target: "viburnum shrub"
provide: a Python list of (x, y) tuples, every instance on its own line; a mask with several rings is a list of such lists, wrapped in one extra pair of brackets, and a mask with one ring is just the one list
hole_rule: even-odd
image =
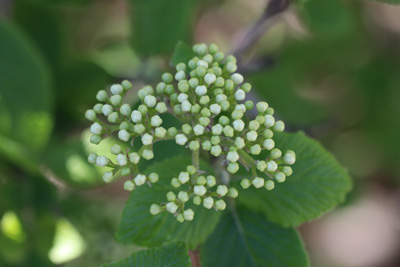
[[(160, 82), (154, 86), (148, 84), (136, 92), (140, 102), (135, 105), (123, 101), (133, 85), (127, 80), (111, 86), (109, 91), (100, 90), (95, 98), (100, 102), (84, 114), (92, 123), (90, 143), (98, 144), (107, 138), (112, 138), (116, 143), (109, 148), (112, 156), (89, 154), (89, 162), (108, 169), (103, 173), (103, 180), (108, 183), (121, 176), (128, 177), (124, 184), (124, 189), (132, 192), (125, 208), (117, 239), (122, 242), (151, 247), (165, 245), (160, 248), (137, 253), (117, 264), (125, 266), (165, 266), (172, 249), (184, 249), (181, 256), (182, 264), (167, 266), (190, 266), (185, 241), (191, 250), (197, 250), (201, 244), (201, 261), (204, 266), (307, 266), (307, 259), (295, 231), (286, 227), (295, 226), (319, 215), (340, 202), (350, 187), (347, 174), (321, 146), (300, 133), (292, 135), (283, 133), (286, 124), (274, 116), (274, 110), (266, 101), (252, 101), (256, 95), (248, 97), (252, 87), (238, 71), (236, 58), (219, 51), (217, 45), (196, 44), (191, 51), (180, 42), (173, 58), (184, 58), (180, 63), (176, 62), (174, 73), (162, 73)], [(155, 143), (171, 141), (185, 148), (189, 152), (157, 162)], [(172, 126), (169, 118), (174, 116), (180, 127)], [(141, 169), (143, 162), (156, 160), (153, 164), (147, 164), (146, 170)], [(139, 263), (143, 258), (147, 258), (147, 265)], [(149, 264), (149, 255), (154, 258), (154, 263)], [(296, 153), (301, 162), (296, 164)]]

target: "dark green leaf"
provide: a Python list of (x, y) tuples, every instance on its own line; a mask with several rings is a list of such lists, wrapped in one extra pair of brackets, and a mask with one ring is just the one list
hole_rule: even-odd
[(146, 56), (162, 53), (168, 53), (172, 52), (176, 44), (180, 40), (187, 40), (189, 36), (189, 30), (191, 27), (191, 23), (193, 16), (193, 8), (196, 1), (190, 0), (171, 0), (167, 1), (161, 0), (130, 0), (129, 2), (132, 8), (131, 23), (132, 21), (132, 43), (135, 50), (141, 55)]
[(232, 213), (226, 212), (215, 230), (202, 247), (201, 251), (202, 267), (211, 267), (215, 266), (222, 267), (260, 267), (264, 266), (275, 267), (299, 267), (308, 266), (308, 260), (301, 242), (295, 230), (289, 228), (287, 229), (273, 223), (266, 221), (262, 215), (240, 208)]
[(179, 41), (176, 46), (173, 54), (171, 59), (171, 63), (174, 67), (175, 66), (179, 63), (183, 62), (183, 63), (187, 64), (187, 62), (195, 56), (195, 54), (192, 49), (192, 48), (182, 41)]
[(293, 166), (293, 175), (287, 178), (285, 182), (281, 184), (276, 184), (275, 190), (269, 191), (251, 188), (244, 190), (240, 190), (238, 201), (247, 207), (257, 211), (261, 211), (272, 221), (280, 224), (284, 226), (297, 226), (305, 222), (320, 216), (325, 212), (331, 209), (344, 200), (346, 195), (351, 189), (351, 180), (346, 170), (340, 166), (334, 157), (328, 152), (317, 142), (307, 137), (302, 133), (291, 134), (283, 133), (275, 136), (276, 147), (284, 151), (293, 149), (296, 153), (296, 162)]
[[(6, 143), (0, 142), (0, 153), (5, 154), (10, 156), (10, 160), (14, 160), (19, 164), (19, 160), (25, 158), (30, 158), (30, 152), (39, 152), (46, 144), (52, 129), (53, 122), (51, 113), (52, 103), (52, 96), (50, 78), (48, 67), (28, 39), (20, 33), (17, 29), (10, 25), (0, 21), (0, 111), (0, 135), (11, 141)], [(10, 149), (10, 144), (17, 148), (16, 150)]]
[[(117, 241), (124, 243), (133, 243), (143, 246), (158, 246), (169, 241), (186, 241), (191, 249), (195, 248), (205, 240), (214, 229), (218, 222), (220, 217), (220, 212), (189, 204), (188, 205), (195, 213), (194, 221), (179, 223), (170, 213), (164, 212), (155, 216), (151, 215), (149, 211), (151, 204), (156, 203), (166, 203), (166, 193), (173, 190), (176, 194), (179, 191), (170, 185), (171, 178), (178, 176), (179, 172), (184, 171), (187, 165), (191, 164), (190, 157), (177, 157), (156, 163), (148, 167), (146, 172), (157, 172), (160, 176), (160, 181), (149, 188), (146, 184), (132, 192), (124, 208), (121, 222), (117, 234)], [(211, 169), (205, 162), (201, 162), (201, 169), (207, 170)]]
[(102, 265), (105, 267), (135, 267), (133, 266), (142, 267), (153, 267), (157, 266), (172, 267), (192, 267), (191, 263), (190, 258), (188, 254), (188, 250), (187, 245), (183, 242), (175, 242), (167, 244), (160, 247), (140, 251), (132, 255), (128, 258), (116, 263)]

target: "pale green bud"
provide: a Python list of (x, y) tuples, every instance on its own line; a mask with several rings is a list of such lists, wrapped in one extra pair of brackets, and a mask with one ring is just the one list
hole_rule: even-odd
[(219, 185), (217, 188), (216, 193), (220, 196), (224, 196), (228, 193), (228, 189), (226, 185)]
[(238, 192), (236, 188), (232, 187), (230, 188), (229, 189), (227, 195), (228, 196), (232, 198), (236, 198), (238, 196)]
[(275, 122), (275, 118), (271, 115), (268, 115), (264, 116), (265, 121), (264, 125), (267, 127), (271, 127), (274, 126)]
[(218, 145), (214, 145), (216, 146), (212, 146), (211, 149), (210, 153), (214, 156), (217, 157), (222, 153), (222, 150), (220, 146)]
[(174, 202), (176, 200), (176, 196), (174, 192), (170, 191), (169, 191), (166, 196), (168, 201), (170, 202)]
[(195, 196), (193, 199), (193, 203), (196, 205), (200, 205), (202, 201), (202, 198), (199, 196)]
[(107, 92), (105, 90), (102, 90), (98, 91), (98, 92), (96, 96), (96, 99), (101, 102), (105, 102), (107, 100), (108, 96)]
[(257, 177), (253, 179), (252, 184), (253, 184), (255, 188), (260, 188), (264, 186), (264, 182), (265, 182), (263, 178)]
[(173, 76), (169, 73), (164, 73), (161, 78), (163, 81), (164, 82), (167, 84), (170, 84), (173, 80)]
[(275, 183), (273, 181), (269, 180), (265, 182), (264, 187), (268, 190), (273, 190), (275, 186)]
[(192, 209), (188, 209), (184, 211), (183, 214), (184, 219), (188, 221), (192, 221), (194, 217), (194, 213)]
[(211, 115), (211, 111), (207, 108), (203, 108), (201, 111), (201, 115), (204, 117), (210, 117)]
[(110, 115), (113, 111), (113, 107), (111, 105), (107, 104), (106, 104), (102, 106), (102, 113), (106, 116)]
[(133, 164), (138, 164), (138, 163), (140, 160), (140, 155), (138, 153), (134, 152), (133, 152), (129, 154), (129, 158), (130, 162), (135, 163)]
[(220, 105), (215, 103), (215, 104), (210, 105), (210, 109), (211, 113), (212, 113), (216, 115), (220, 114), (221, 110), (221, 106)]
[(208, 175), (206, 179), (208, 181), (206, 182), (208, 187), (213, 187), (216, 183), (216, 178), (214, 176), (210, 175)]
[(146, 130), (144, 125), (142, 124), (137, 124), (135, 125), (134, 126), (134, 132), (139, 135), (143, 134), (145, 131)]
[(139, 186), (143, 185), (146, 181), (146, 176), (142, 174), (138, 174), (134, 179), (135, 184), (138, 186)]
[(86, 119), (89, 119), (87, 120), (92, 121), (96, 120), (97, 116), (96, 117), (96, 112), (94, 110), (90, 109), (86, 111), (85, 114)]
[(180, 187), (181, 185), (181, 184), (177, 178), (172, 178), (171, 181), (171, 185), (176, 188)]
[(264, 172), (267, 167), (267, 165), (265, 161), (258, 161), (257, 164), (257, 169), (262, 172)]
[(282, 155), (282, 154), (281, 150), (280, 150), (276, 148), (275, 148), (271, 151), (270, 155), (272, 159), (276, 159), (281, 157)]
[(275, 124), (273, 129), (275, 130), (273, 131), (279, 132), (283, 132), (285, 128), (285, 126), (283, 122), (284, 121), (277, 121)]
[(244, 104), (247, 110), (252, 110), (254, 107), (254, 103), (251, 101), (249, 100), (244, 103), (246, 104)]
[(186, 77), (186, 75), (184, 71), (181, 70), (179, 71), (175, 74), (175, 80), (180, 81), (180, 80), (184, 80)]
[(188, 193), (184, 191), (180, 191), (178, 194), (178, 199), (179, 199), (183, 202), (187, 202), (189, 199)]
[(218, 145), (220, 142), (221, 141), (219, 136), (212, 136), (211, 139), (211, 144), (214, 145)]
[(204, 198), (203, 202), (203, 206), (208, 209), (211, 209), (212, 208), (214, 203), (214, 199), (211, 197), (208, 197)]
[(178, 222), (183, 223), (185, 219), (184, 218), (183, 214), (178, 214), (176, 218)]
[(147, 133), (143, 135), (141, 139), (143, 145), (151, 145), (153, 142), (153, 136), (149, 134), (147, 134)]
[(262, 114), (266, 112), (268, 108), (268, 103), (266, 102), (258, 102), (256, 105), (257, 111)]
[[(200, 117), (199, 120), (200, 125), (202, 125), (204, 127), (208, 126), (210, 123), (210, 119), (207, 117)], [(203, 131), (204, 133), (204, 130)]]
[(154, 158), (154, 154), (152, 150), (146, 149), (144, 149), (142, 153), (142, 157), (147, 160), (150, 160)]
[(202, 149), (206, 151), (210, 151), (211, 147), (211, 142), (208, 140), (206, 140), (202, 142)]
[(195, 151), (199, 149), (200, 147), (200, 143), (196, 140), (194, 140), (189, 143), (189, 148), (191, 151)]
[(149, 177), (149, 181), (152, 183), (157, 183), (159, 180), (159, 176), (158, 174), (153, 172), (154, 173), (150, 173), (148, 179)]
[(90, 154), (89, 154), (88, 158), (88, 162), (92, 164), (96, 164), (96, 160), (98, 156), (96, 153), (92, 153)]
[(226, 206), (226, 204), (224, 200), (220, 199), (221, 200), (217, 200), (215, 203), (215, 206), (217, 210), (225, 210)]
[(266, 139), (265, 141), (264, 139), (263, 146), (265, 149), (270, 150), (274, 148), (275, 147), (275, 143), (273, 139)]
[(122, 86), (118, 84), (115, 84), (111, 86), (110, 90), (113, 95), (118, 95), (122, 93), (123, 92), (123, 88)]
[(285, 154), (283, 159), (286, 164), (290, 165), (294, 164), (296, 160), (296, 156), (294, 151), (290, 150), (287, 150)]
[(118, 138), (123, 141), (129, 141), (130, 137), (130, 135), (128, 131), (124, 130), (120, 130), (118, 133)]
[(167, 131), (168, 136), (173, 137), (175, 137), (177, 135), (178, 131), (175, 127), (170, 127)]
[(229, 163), (227, 168), (228, 172), (232, 173), (232, 174), (237, 172), (239, 169), (239, 165), (236, 163)]
[(271, 172), (275, 172), (277, 170), (278, 166), (276, 162), (274, 161), (270, 161), (268, 162), (267, 163), (267, 171)]
[(243, 130), (245, 126), (245, 124), (242, 120), (238, 119), (234, 121), (233, 120), (233, 124), (232, 122), (234, 130), (238, 131), (239, 132), (243, 131)]
[(293, 172), (292, 168), (289, 166), (285, 166), (282, 168), (282, 172), (287, 176), (291, 176)]
[(135, 189), (135, 185), (133, 181), (129, 180), (128, 180), (124, 182), (124, 190), (129, 191), (133, 191)]
[(251, 183), (249, 179), (242, 179), (240, 184), (244, 190), (245, 189), (246, 189), (250, 187)]
[(167, 203), (166, 207), (167, 211), (173, 214), (177, 211), (178, 207), (174, 202), (171, 202)]
[(203, 176), (199, 176), (196, 180), (196, 184), (199, 185), (205, 185), (207, 181), (205, 177)]
[(177, 134), (175, 137), (176, 143), (180, 145), (185, 145), (188, 140), (186, 136), (183, 134)]
[(258, 121), (254, 120), (253, 120), (249, 122), (249, 129), (253, 131), (257, 131), (259, 129), (260, 125)]
[(239, 137), (238, 136), (235, 140), (235, 146), (239, 149), (243, 149), (241, 148), (245, 147), (245, 140), (243, 138)]
[(131, 120), (135, 123), (140, 123), (142, 120), (142, 113), (138, 112), (140, 111), (134, 110), (131, 114)]
[(228, 125), (224, 127), (223, 131), (225, 136), (229, 137), (233, 137), (234, 135), (234, 129), (230, 126)]
[(212, 126), (212, 134), (215, 135), (219, 135), (221, 134), (223, 130), (223, 126), (219, 124), (215, 124), (217, 125)]
[(151, 125), (154, 127), (159, 127), (162, 123), (163, 122), (160, 116), (156, 115), (152, 117), (151, 120)]
[(231, 151), (227, 153), (227, 160), (231, 162), (237, 162), (239, 159), (239, 154), (235, 151)]
[(246, 139), (249, 141), (256, 141), (258, 136), (257, 132), (255, 131), (249, 131), (246, 135)]
[(103, 104), (97, 103), (99, 104), (96, 104), (93, 108), (93, 110), (96, 112), (94, 113), (101, 114), (102, 112)]
[(103, 174), (103, 181), (107, 183), (111, 182), (113, 179), (113, 173), (110, 171), (106, 172)]
[(119, 116), (117, 112), (113, 112), (109, 115), (108, 116), (107, 120), (111, 123), (117, 123), (119, 118)]
[(266, 129), (265, 131), (264, 129), (263, 136), (264, 138), (268, 139), (272, 138), (274, 134), (273, 133), (270, 129)]
[(274, 175), (276, 176), (274, 176), (277, 182), (281, 183), (285, 182), (286, 178), (286, 176), (283, 172), (279, 172)]
[(191, 78), (188, 82), (191, 88), (197, 88), (197, 87), (199, 84), (199, 80), (196, 78)]
[(110, 152), (115, 155), (117, 155), (121, 153), (122, 149), (119, 145), (116, 144), (114, 145), (110, 148)]
[(155, 130), (155, 135), (156, 137), (161, 139), (165, 137), (167, 132), (165, 128), (161, 127), (157, 127)]
[(180, 183), (183, 184), (187, 183), (189, 181), (190, 177), (188, 172), (180, 172), (179, 176), (178, 177)]
[(194, 185), (193, 191), (194, 189), (194, 194), (199, 195), (197, 196), (202, 196), (207, 192), (206, 188), (202, 185), (196, 185), (195, 187)]
[(162, 114), (163, 113), (167, 112), (168, 109), (165, 103), (161, 102), (159, 102), (158, 104), (157, 102), (156, 108), (155, 106), (156, 111)]
[(157, 102), (157, 101), (156, 97), (155, 97), (151, 95), (147, 95), (144, 99), (144, 102), (148, 107), (152, 108), (156, 106)]

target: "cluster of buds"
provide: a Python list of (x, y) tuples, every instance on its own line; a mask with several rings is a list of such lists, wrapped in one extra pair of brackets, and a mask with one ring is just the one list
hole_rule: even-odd
[[(156, 141), (174, 139), (177, 144), (188, 148), (192, 153), (192, 165), (188, 166), (186, 171), (171, 179), (171, 184), (176, 188), (185, 188), (176, 195), (173, 191), (167, 194), (168, 203), (154, 204), (150, 207), (150, 212), (154, 215), (164, 211), (174, 214), (178, 221), (192, 220), (194, 215), (193, 209), (185, 209), (185, 203), (191, 200), (194, 204), (203, 206), (208, 209), (225, 210), (226, 204), (222, 197), (237, 197), (238, 192), (234, 187), (229, 188), (212, 175), (203, 175), (205, 171), (199, 170), (199, 154), (206, 152), (217, 158), (222, 158), (222, 165), (232, 174), (239, 172), (240, 164), (250, 172), (249, 178), (242, 179), (240, 184), (245, 190), (251, 186), (272, 190), (275, 186), (275, 182), (282, 183), (293, 173), (290, 165), (295, 164), (295, 152), (290, 150), (283, 152), (275, 146), (273, 138), (275, 132), (282, 132), (285, 127), (283, 121), (275, 121), (274, 110), (265, 102), (254, 103), (246, 98), (251, 89), (251, 85), (244, 82), (243, 76), (237, 72), (236, 58), (232, 55), (226, 56), (214, 45), (197, 44), (192, 48), (196, 56), (189, 61), (176, 65), (176, 74), (164, 73), (155, 89), (151, 86), (146, 86), (137, 92), (142, 104), (134, 111), (130, 105), (123, 102), (123, 98), (132, 85), (127, 81), (111, 86), (110, 90), (111, 96), (104, 90), (98, 91), (97, 100), (101, 102), (86, 112), (86, 118), (94, 123), (90, 128), (92, 135), (90, 142), (97, 144), (116, 131), (120, 140), (126, 142), (130, 148), (124, 150), (118, 145), (111, 146), (111, 152), (116, 155), (116, 163), (105, 157), (94, 154), (89, 155), (89, 162), (102, 166), (110, 167), (112, 171), (105, 172), (103, 178), (106, 182), (110, 182), (118, 171), (123, 176), (135, 177), (125, 182), (125, 190), (133, 190), (138, 186), (157, 182), (159, 178), (155, 172), (147, 176), (139, 172), (138, 164), (141, 159), (148, 160), (154, 158), (153, 145)], [(163, 113), (171, 113), (183, 123), (181, 129), (165, 126), (161, 117)], [(139, 150), (133, 150), (133, 142), (134, 138), (140, 138), (142, 145)], [(98, 115), (104, 115), (107, 119), (107, 123), (98, 119)], [(261, 157), (263, 151), (267, 151), (267, 156)]]

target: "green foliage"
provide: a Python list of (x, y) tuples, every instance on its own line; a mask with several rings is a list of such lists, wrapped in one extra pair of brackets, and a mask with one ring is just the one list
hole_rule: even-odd
[(344, 200), (345, 196), (351, 189), (351, 180), (346, 170), (338, 164), (332, 155), (328, 152), (317, 142), (307, 137), (302, 133), (292, 134), (282, 133), (276, 136), (276, 143), (283, 149), (292, 148), (296, 153), (297, 160), (295, 165), (293, 165), (293, 175), (287, 178), (285, 183), (276, 185), (274, 190), (267, 192), (253, 189), (241, 190), (239, 194), (238, 201), (242, 204), (251, 209), (262, 212), (272, 221), (284, 226), (297, 226), (305, 222), (318, 217), (325, 212), (331, 209)]
[(185, 42), (181, 41), (179, 41), (176, 45), (170, 63), (174, 66), (181, 62), (187, 62), (195, 56), (195, 54), (190, 46), (188, 46)]
[[(191, 249), (196, 248), (199, 244), (203, 243), (208, 236), (214, 229), (218, 222), (220, 217), (220, 212), (213, 210), (206, 210), (205, 208), (193, 205), (188, 205), (196, 214), (193, 221), (187, 221), (180, 223), (170, 214), (166, 212), (153, 216), (149, 211), (150, 204), (166, 202), (166, 195), (170, 190), (176, 193), (179, 191), (170, 185), (170, 177), (176, 177), (191, 162), (189, 157), (181, 157), (176, 157), (156, 163), (148, 167), (146, 173), (155, 172), (160, 175), (160, 180), (150, 188), (146, 185), (139, 187), (132, 192), (124, 208), (120, 225), (117, 234), (117, 241), (124, 243), (133, 243), (143, 246), (158, 246), (170, 241), (186, 241)], [(201, 168), (206, 170), (210, 169), (205, 162), (201, 162)]]
[(0, 39), (2, 40), (0, 44), (0, 105), (1, 109), (0, 120), (0, 138), (5, 141), (0, 143), (0, 152), (9, 156), (9, 159), (17, 163), (21, 163), (26, 165), (25, 160), (32, 153), (40, 152), (46, 144), (51, 133), (53, 122), (52, 116), (50, 112), (52, 108), (52, 98), (50, 78), (47, 65), (43, 60), (36, 49), (32, 46), (29, 40), (14, 27), (1, 21), (0, 23)]
[(167, 244), (160, 247), (140, 251), (132, 255), (128, 258), (112, 264), (106, 264), (102, 267), (129, 267), (133, 266), (148, 267), (158, 266), (179, 267), (188, 267), (192, 266), (190, 260), (186, 243), (182, 242), (175, 242)]
[(152, 55), (162, 53), (172, 52), (178, 40), (188, 40), (188, 35), (192, 19), (192, 11), (196, 2), (192, 0), (187, 0), (183, 1), (179, 0), (171, 0), (167, 1), (161, 0), (129, 0), (132, 12), (131, 19), (133, 36), (132, 37), (132, 43), (135, 50), (139, 53), (144, 56)]
[(293, 229), (287, 228), (287, 229), (273, 223), (266, 221), (262, 215), (254, 213), (240, 207), (230, 213), (226, 212), (214, 232), (202, 247), (201, 252), (203, 267), (210, 267), (215, 266), (228, 267), (251, 266), (258, 267), (264, 266), (279, 267), (283, 266), (292, 267), (303, 267), (308, 266), (308, 260), (301, 242), (297, 234)]

